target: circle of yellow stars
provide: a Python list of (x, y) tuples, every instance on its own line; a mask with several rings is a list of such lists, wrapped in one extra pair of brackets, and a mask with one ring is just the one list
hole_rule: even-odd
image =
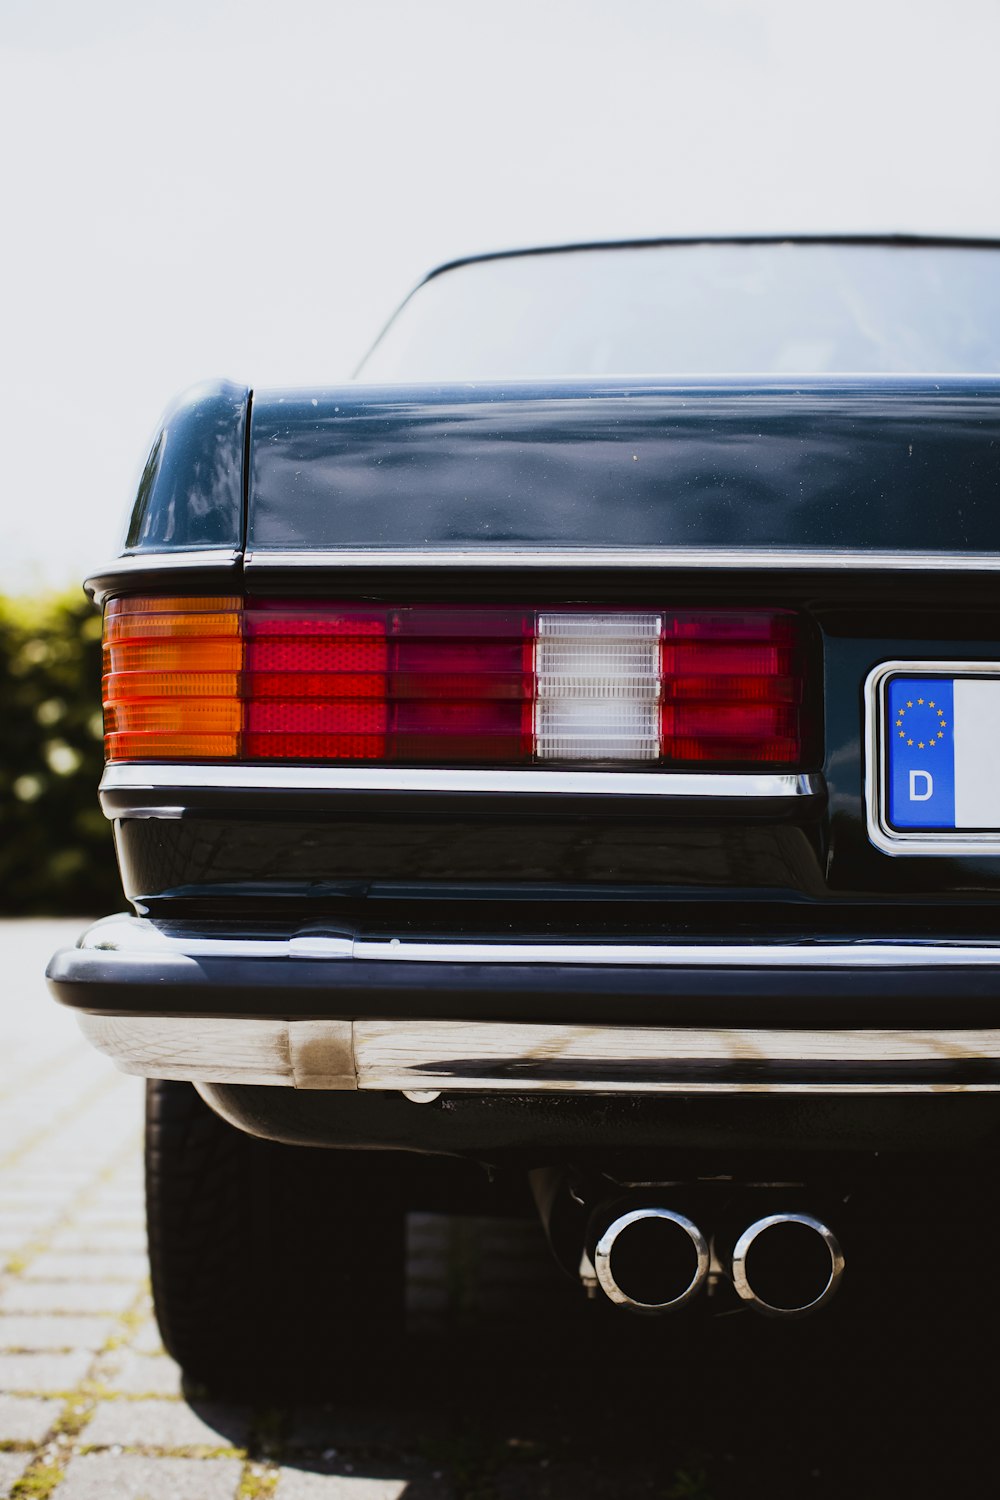
[(915, 743), (913, 738), (908, 737), (908, 732), (904, 725), (904, 721), (907, 710), (917, 707), (927, 707), (935, 710), (938, 721), (938, 731), (936, 735), (931, 735), (925, 740), (917, 740), (916, 745), (917, 749), (934, 748), (937, 742), (943, 739), (947, 724), (944, 718), (944, 710), (937, 707), (934, 700), (926, 700), (921, 696), (914, 700), (908, 700), (904, 708), (899, 709), (899, 716), (895, 722), (900, 738), (906, 741), (907, 746), (912, 747)]

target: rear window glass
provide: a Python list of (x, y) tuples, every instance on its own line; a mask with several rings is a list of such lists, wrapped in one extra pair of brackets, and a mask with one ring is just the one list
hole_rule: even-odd
[(428, 279), (402, 307), (359, 371), (361, 379), (380, 382), (494, 380), (596, 375), (880, 373), (1000, 373), (1000, 250), (956, 247), (785, 242), (626, 246), (517, 255), (457, 265)]

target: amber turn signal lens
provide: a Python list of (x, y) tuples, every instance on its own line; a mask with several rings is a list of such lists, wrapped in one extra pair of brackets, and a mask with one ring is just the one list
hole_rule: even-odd
[(159, 597), (111, 600), (105, 615), (104, 688), (106, 754), (112, 760), (168, 760), (235, 759), (239, 753), (242, 715), (239, 686), (243, 660), (240, 599), (234, 595), (205, 598)]

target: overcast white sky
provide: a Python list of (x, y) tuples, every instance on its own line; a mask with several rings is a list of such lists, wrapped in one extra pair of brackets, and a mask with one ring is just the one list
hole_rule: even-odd
[(536, 242), (710, 231), (928, 230), (1000, 234), (1000, 2), (990, 0), (535, 0), (0, 0), (0, 431), (5, 473), (0, 501), (0, 589), (16, 592), (73, 581), (115, 551), (134, 477), (159, 411), (181, 387), (217, 374), (263, 386), (344, 380), (395, 305), (428, 267), (461, 253)]

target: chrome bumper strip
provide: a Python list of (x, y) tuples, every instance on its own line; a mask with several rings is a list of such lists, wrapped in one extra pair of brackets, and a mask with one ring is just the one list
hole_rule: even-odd
[(731, 943), (479, 941), (441, 941), (388, 938), (376, 940), (306, 929), (286, 937), (218, 937), (166, 930), (145, 919), (122, 914), (96, 922), (82, 935), (78, 947), (93, 951), (178, 958), (259, 959), (288, 958), (457, 964), (621, 966), (793, 969), (949, 968), (1000, 967), (1000, 943), (866, 941), (735, 944)]
[[(101, 792), (138, 791), (172, 797), (177, 792), (199, 789), (402, 792), (543, 794), (693, 798), (796, 798), (821, 795), (825, 789), (823, 778), (818, 775), (600, 771), (513, 770), (268, 765), (256, 764), (175, 764), (115, 763), (106, 767), (101, 783)], [(171, 809), (152, 806), (127, 815), (168, 816)]]
[(199, 1083), (237, 1083), (323, 1090), (382, 1090), (417, 1094), (441, 1091), (642, 1094), (729, 1092), (850, 1093), (977, 1092), (1000, 1091), (1000, 1028), (923, 1031), (750, 1029), (745, 1030), (422, 1021), (333, 1021), (82, 1015), (78, 1018), (88, 1040), (127, 1073)]
[[(860, 943), (740, 944), (505, 943), (408, 941), (396, 939), (377, 941), (354, 939), (350, 956), (359, 959), (444, 963), (490, 964), (631, 965), (664, 967), (857, 968), (896, 966), (919, 967), (969, 965), (1000, 965), (1000, 947)], [(298, 952), (307, 952), (308, 939), (302, 939)]]

